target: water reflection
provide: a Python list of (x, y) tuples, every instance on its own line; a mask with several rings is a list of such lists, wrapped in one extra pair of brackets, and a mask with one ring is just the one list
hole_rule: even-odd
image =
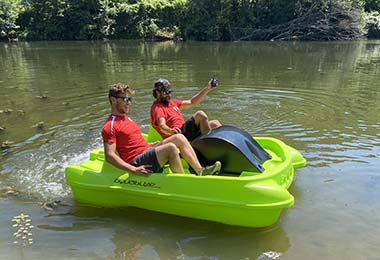
[[(72, 208), (73, 211), (65, 214), (54, 214), (49, 217), (51, 224), (39, 225), (38, 228), (63, 232), (73, 232), (80, 231), (77, 236), (82, 236), (88, 232), (81, 232), (87, 230), (106, 231), (101, 235), (107, 240), (111, 240), (113, 245), (106, 250), (109, 259), (255, 259), (267, 252), (276, 252), (280, 254), (287, 251), (290, 244), (285, 232), (277, 225), (264, 229), (247, 229), (168, 215), (131, 208), (125, 209), (98, 209), (79, 206)], [(96, 238), (87, 238), (87, 243), (97, 242)], [(72, 223), (68, 226), (62, 226), (62, 223)], [(223, 248), (229, 250), (220, 250)]]
[[(8, 79), (1, 82), (0, 94), (6, 98), (1, 101), (1, 109), (12, 108), (14, 113), (0, 113), (2, 125), (6, 126), (6, 131), (1, 134), (3, 140), (7, 139), (19, 142), (33, 135), (31, 127), (40, 121), (44, 121), (47, 129), (62, 124), (67, 125), (74, 121), (87, 120), (93, 116), (102, 116), (107, 108), (105, 93), (108, 84), (118, 81), (124, 81), (136, 87), (144, 102), (149, 99), (152, 82), (159, 76), (169, 77), (180, 88), (179, 97), (190, 95), (193, 85), (202, 86), (212, 74), (217, 74), (221, 80), (220, 90), (211, 95), (209, 103), (202, 105), (209, 110), (215, 110), (216, 115), (224, 114), (225, 109), (231, 114), (248, 112), (249, 117), (238, 125), (245, 127), (250, 123), (267, 119), (270, 126), (272, 120), (294, 118), (293, 112), (305, 124), (309, 120), (319, 120), (322, 128), (329, 129), (337, 121), (342, 121), (343, 126), (351, 125), (351, 121), (359, 115), (365, 106), (368, 110), (368, 118), (373, 118), (380, 112), (376, 102), (379, 91), (373, 87), (379, 76), (376, 74), (380, 53), (378, 44), (353, 43), (254, 43), (173, 43), (169, 42), (157, 43), (116, 41), (112, 42), (21, 43), (17, 44), (1, 43), (0, 48), (0, 78)], [(236, 124), (234, 117), (227, 117), (227, 123)], [(21, 117), (15, 113), (23, 109), (26, 114)], [(362, 80), (361, 74), (366, 74), (365, 81)], [(235, 106), (237, 99), (241, 105)], [(37, 98), (44, 95), (45, 99)], [(145, 110), (139, 109), (138, 114)], [(12, 95), (16, 90), (18, 95)]]
[[(0, 126), (5, 126), (5, 130), (0, 133), (0, 141), (14, 140), (15, 144), (9, 149), (3, 150), (1, 175), (11, 176), (4, 181), (22, 194), (44, 200), (64, 199), (72, 195), (65, 184), (63, 170), (66, 165), (86, 160), (90, 150), (101, 146), (100, 128), (109, 111), (106, 95), (108, 84), (118, 81), (125, 81), (136, 88), (137, 95), (131, 109), (131, 115), (146, 131), (149, 125), (149, 110), (152, 100), (151, 87), (156, 77), (169, 75), (177, 98), (189, 98), (204, 85), (212, 74), (217, 74), (222, 83), (197, 107), (206, 110), (210, 117), (220, 119), (222, 123), (237, 126), (256, 136), (274, 136), (295, 147), (305, 155), (310, 167), (323, 167), (348, 161), (364, 164), (371, 162), (373, 154), (377, 155), (380, 138), (378, 131), (380, 108), (377, 101), (380, 91), (375, 86), (367, 83), (380, 79), (375, 69), (380, 58), (379, 44), (364, 43), (253, 43), (158, 43), (123, 41), (110, 42), (20, 43), (16, 45), (5, 43), (0, 44), (0, 69), (0, 76), (8, 77), (6, 81), (0, 81), (0, 93), (5, 95), (0, 107), (13, 107), (13, 113), (0, 113)], [(31, 127), (41, 120), (45, 126), (40, 129)], [(188, 118), (194, 111), (184, 110), (184, 115)], [(25, 109), (25, 115), (18, 114), (16, 109)], [(9, 90), (17, 91), (17, 95), (10, 94)], [(25, 76), (13, 77), (14, 73)], [(365, 75), (366, 83), (360, 80)], [(44, 94), (47, 98), (36, 98)]]
[[(379, 194), (380, 122), (380, 91), (379, 87), (380, 41), (317, 43), (242, 42), (238, 43), (162, 43), (123, 41), (104, 42), (62, 42), (0, 43), (0, 142), (13, 141), (11, 148), (2, 150), (0, 157), (0, 199), (2, 231), (0, 237), (7, 236), (9, 219), (25, 209), (40, 217), (32, 220), (37, 227), (35, 248), (30, 248), (35, 255), (53, 255), (82, 259), (131, 257), (171, 259), (223, 259), (275, 257), (277, 253), (284, 253), (293, 259), (302, 259), (309, 254), (328, 259), (349, 258), (376, 258), (376, 237), (374, 231), (378, 225)], [(90, 150), (101, 146), (100, 128), (109, 112), (107, 89), (110, 83), (125, 82), (135, 87), (137, 95), (131, 108), (131, 116), (147, 131), (149, 124), (149, 109), (153, 99), (151, 92), (154, 80), (160, 77), (169, 78), (173, 84), (176, 98), (189, 98), (205, 84), (215, 73), (220, 80), (220, 85), (196, 108), (205, 110), (210, 117), (240, 128), (256, 136), (271, 136), (282, 140), (301, 151), (308, 161), (308, 167), (299, 170), (290, 192), (295, 196), (296, 204), (281, 216), (285, 221), (268, 230), (249, 231), (216, 224), (131, 209), (113, 210), (74, 206), (61, 207), (48, 214), (40, 206), (40, 202), (60, 200), (72, 205), (72, 195), (64, 180), (64, 167), (69, 164), (78, 164), (87, 159)], [(6, 251), (7, 245), (0, 247), (0, 253), (11, 260), (13, 254)], [(184, 110), (185, 117), (190, 116), (195, 110)], [(44, 122), (44, 128), (33, 127), (39, 122)], [(310, 235), (310, 240), (305, 241), (305, 231)], [(58, 233), (61, 237), (59, 241), (54, 240)]]

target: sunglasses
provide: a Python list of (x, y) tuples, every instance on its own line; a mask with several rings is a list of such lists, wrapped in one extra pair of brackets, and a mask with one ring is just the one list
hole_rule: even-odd
[(168, 95), (172, 93), (172, 89), (168, 89), (160, 91), (165, 95)]
[(116, 98), (123, 99), (123, 100), (125, 103), (132, 102), (132, 97), (127, 96), (125, 97), (113, 96)]

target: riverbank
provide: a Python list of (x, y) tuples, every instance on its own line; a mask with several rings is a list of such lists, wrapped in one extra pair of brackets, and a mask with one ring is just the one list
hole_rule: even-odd
[(370, 0), (363, 1), (359, 4), (354, 0), (342, 0), (332, 1), (328, 0), (308, 1), (240, 1), (229, 0), (225, 1), (203, 0), (157, 0), (153, 1), (139, 0), (132, 3), (115, 0), (85, 2), (69, 0), (53, 1), (0, 1), (0, 40), (10, 41), (25, 40), (70, 40), (131, 39), (161, 40), (161, 39), (211, 41), (270, 40), (312, 40), (316, 41), (325, 40), (350, 40), (380, 37), (380, 3)]

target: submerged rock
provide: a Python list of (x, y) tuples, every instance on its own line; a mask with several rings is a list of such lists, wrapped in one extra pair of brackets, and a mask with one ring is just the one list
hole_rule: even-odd
[(6, 189), (0, 190), (0, 197), (15, 196), (19, 194), (19, 192), (13, 188), (8, 186), (9, 187), (4, 188)]
[(42, 99), (46, 99), (49, 98), (45, 95), (39, 95), (37, 96), (35, 97), (37, 98)]
[(41, 208), (46, 209), (44, 210), (52, 211), (56, 208), (58, 207), (58, 206), (61, 202), (62, 201), (56, 200), (52, 202), (46, 202), (42, 203)]
[(1, 145), (1, 149), (7, 149), (11, 147), (14, 143), (13, 141), (9, 141), (8, 140), (4, 141)]
[(8, 108), (4, 110), (0, 110), (0, 114), (1, 113), (9, 114), (13, 112), (13, 110)]
[(23, 110), (18, 110), (17, 113), (22, 116), (25, 115), (25, 111)]
[(42, 121), (39, 122), (32, 126), (34, 128), (40, 129), (40, 130), (44, 129), (45, 123)]

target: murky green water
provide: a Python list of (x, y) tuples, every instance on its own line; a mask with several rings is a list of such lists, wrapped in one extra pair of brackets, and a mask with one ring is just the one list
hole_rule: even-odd
[[(249, 42), (237, 43), (145, 43), (129, 41), (109, 42), (66, 42), (0, 43), (0, 128), (0, 142), (14, 142), (10, 149), (1, 150), (0, 164), (0, 257), (6, 259), (148, 259), (277, 259), (379, 259), (378, 234), (380, 218), (380, 42), (292, 43)], [(64, 179), (64, 167), (69, 164), (78, 164), (86, 159), (90, 150), (101, 146), (100, 128), (109, 112), (109, 105), (106, 97), (108, 85), (117, 82), (129, 83), (138, 91), (130, 113), (146, 132), (148, 128), (152, 86), (155, 79), (166, 76), (173, 84), (176, 98), (189, 98), (215, 74), (220, 78), (220, 85), (198, 107), (223, 123), (234, 125), (258, 136), (273, 136), (299, 149), (308, 160), (308, 166), (299, 170), (290, 191), (295, 196), (296, 204), (283, 213), (277, 224), (266, 229), (246, 229), (133, 209), (101, 209), (76, 205)], [(12, 218), (21, 213), (29, 214), (32, 226), (33, 245), (12, 244), (15, 240)], [(62, 201), (52, 210), (42, 207), (42, 202)], [(186, 117), (195, 110), (185, 111)]]

